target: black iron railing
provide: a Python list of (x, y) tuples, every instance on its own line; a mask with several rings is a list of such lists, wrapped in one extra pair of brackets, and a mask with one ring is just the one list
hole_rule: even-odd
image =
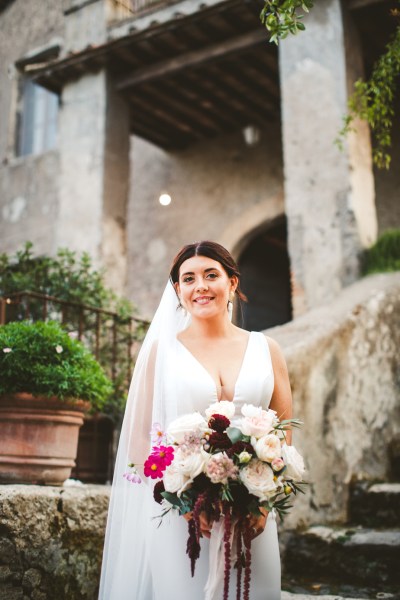
[(76, 302), (63, 300), (52, 296), (30, 291), (15, 292), (0, 299), (0, 326), (11, 321), (29, 320), (34, 321), (41, 320), (45, 321), (52, 320), (60, 322), (70, 335), (84, 343), (103, 367), (113, 382), (122, 388), (126, 388), (130, 378), (135, 358), (142, 338), (148, 326), (148, 322), (138, 318), (129, 316), (122, 316), (114, 312)]

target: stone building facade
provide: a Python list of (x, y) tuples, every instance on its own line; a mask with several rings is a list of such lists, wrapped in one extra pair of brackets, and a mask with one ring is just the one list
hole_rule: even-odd
[[(60, 246), (89, 251), (98, 264), (106, 267), (109, 284), (118, 292), (130, 295), (143, 316), (151, 316), (167, 278), (170, 261), (182, 244), (201, 239), (213, 239), (225, 245), (239, 261), (251, 307), (245, 312), (246, 324), (257, 330), (278, 324), (327, 302), (359, 277), (361, 252), (385, 229), (400, 225), (399, 136), (394, 139), (392, 171), (379, 173), (372, 167), (370, 133), (362, 123), (347, 141), (342, 152), (334, 145), (354, 80), (369, 71), (391, 33), (390, 2), (369, 0), (319, 0), (306, 20), (307, 31), (280, 44), (278, 50), (269, 44), (257, 17), (261, 6), (257, 0), (183, 0), (174, 3), (121, 0), (53, 0), (41, 1), (3, 0), (0, 4), (0, 55), (3, 68), (0, 73), (0, 251), (13, 252), (27, 240), (33, 241), (37, 252), (53, 253)], [(31, 81), (49, 91), (45, 98), (32, 95)], [(158, 197), (167, 192), (173, 200), (169, 206), (161, 206)]]

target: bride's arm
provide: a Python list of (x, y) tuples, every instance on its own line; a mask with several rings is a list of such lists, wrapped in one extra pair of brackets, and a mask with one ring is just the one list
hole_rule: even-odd
[[(274, 389), (269, 408), (275, 410), (279, 419), (282, 420), (292, 418), (292, 396), (287, 367), (286, 362), (281, 349), (277, 342), (268, 336), (267, 339), (270, 351), (274, 375)], [(289, 446), (291, 444), (292, 432), (289, 429), (286, 433), (286, 441)]]

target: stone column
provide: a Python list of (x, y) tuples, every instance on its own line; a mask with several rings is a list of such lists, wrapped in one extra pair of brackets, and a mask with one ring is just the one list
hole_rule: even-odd
[(291, 261), (294, 317), (335, 297), (341, 289), (359, 277), (360, 258), (361, 250), (375, 242), (377, 229), (369, 131), (367, 127), (360, 128), (358, 134), (346, 141), (344, 151), (340, 152), (334, 142), (342, 126), (342, 118), (346, 112), (348, 96), (355, 78), (360, 76), (361, 63), (359, 45), (355, 36), (349, 37), (349, 49), (346, 48), (346, 36), (340, 0), (319, 0), (305, 20), (306, 31), (280, 42), (279, 53), (282, 101), (285, 206), (288, 222), (289, 253)]
[[(102, 68), (99, 72), (83, 74), (80, 79), (67, 83), (62, 92), (59, 127), (60, 174), (59, 181), (59, 212), (56, 228), (56, 244), (79, 251), (88, 251), (95, 260), (96, 266), (105, 266), (107, 283), (119, 293), (124, 292), (126, 276), (125, 224), (129, 182), (129, 109), (126, 103), (114, 90), (111, 76)], [(108, 3), (101, 1), (89, 4), (82, 2), (82, 10), (76, 7), (76, 0), (73, 12), (66, 14), (67, 24), (66, 46), (71, 50), (85, 45), (85, 35), (90, 37), (93, 14), (102, 15), (106, 19), (106, 7)], [(100, 23), (96, 23), (99, 30), (99, 41), (105, 30)]]

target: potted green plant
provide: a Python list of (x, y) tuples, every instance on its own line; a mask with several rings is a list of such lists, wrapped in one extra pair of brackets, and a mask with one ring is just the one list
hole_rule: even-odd
[(111, 382), (90, 352), (78, 341), (69, 336), (57, 322), (34, 322), (12, 322), (0, 327), (0, 481), (10, 483), (38, 483), (58, 485), (69, 477), (76, 457), (79, 430), (85, 413), (91, 410), (100, 411), (112, 392)]

